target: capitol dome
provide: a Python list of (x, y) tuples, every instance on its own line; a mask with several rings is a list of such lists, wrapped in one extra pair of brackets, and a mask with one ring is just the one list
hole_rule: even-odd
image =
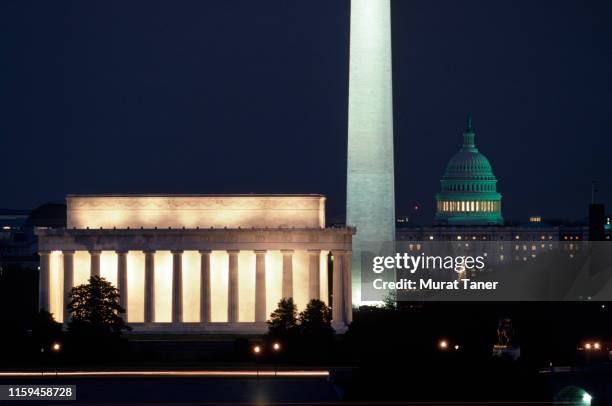
[(497, 192), (496, 187), (497, 180), (494, 175), (489, 160), (475, 147), (475, 133), (472, 126), (471, 116), (468, 116), (467, 126), (463, 136), (463, 146), (449, 161), (441, 181), (441, 192), (436, 195), (437, 205), (435, 220), (436, 224), (461, 225), (498, 225), (503, 224), (503, 218), (501, 212), (501, 194)]

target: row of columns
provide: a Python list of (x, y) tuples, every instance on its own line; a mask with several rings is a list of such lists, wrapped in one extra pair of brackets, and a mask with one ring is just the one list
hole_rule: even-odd
[[(351, 323), (352, 315), (351, 292), (350, 251), (331, 251), (334, 259), (333, 275), (332, 319), (335, 324)], [(266, 250), (255, 250), (255, 323), (264, 323), (267, 319), (266, 308), (266, 269), (265, 260)], [(211, 276), (211, 250), (201, 250), (200, 306), (200, 321), (206, 323), (211, 321)], [(155, 286), (154, 282), (155, 262), (155, 251), (144, 251), (145, 259), (144, 286), (144, 323), (152, 323), (155, 319)], [(238, 258), (239, 250), (228, 250), (229, 262), (228, 285), (228, 322), (237, 324), (239, 311), (238, 268)], [(181, 323), (183, 315), (182, 300), (182, 251), (172, 251), (172, 323)], [(320, 250), (309, 250), (308, 273), (309, 299), (320, 299)], [(50, 251), (40, 251), (40, 309), (50, 309), (49, 277), (50, 265)], [(125, 317), (127, 321), (128, 290), (127, 275), (127, 251), (117, 251), (117, 287), (120, 293), (119, 303), (126, 311)], [(68, 320), (69, 315), (66, 309), (69, 293), (74, 284), (74, 251), (63, 251), (64, 321)], [(293, 250), (282, 250), (282, 297), (293, 297)], [(100, 251), (90, 251), (91, 265), (91, 276), (100, 276)]]

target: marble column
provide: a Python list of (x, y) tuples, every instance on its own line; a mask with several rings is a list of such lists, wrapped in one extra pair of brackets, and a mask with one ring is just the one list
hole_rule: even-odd
[(172, 275), (172, 323), (182, 323), (183, 318), (182, 293), (182, 257), (183, 251), (172, 251), (173, 260)]
[(127, 251), (116, 251), (117, 257), (117, 268), (118, 272), (117, 277), (117, 287), (120, 293), (119, 304), (125, 311), (123, 318), (126, 322), (128, 319), (128, 286), (127, 263)]
[(294, 250), (282, 250), (283, 261), (282, 270), (282, 298), (293, 298), (293, 256)]
[(343, 265), (343, 281), (344, 317), (345, 322), (348, 326), (352, 321), (352, 272), (351, 268), (352, 262), (352, 251), (346, 251), (344, 256)]
[(238, 322), (239, 306), (238, 276), (238, 258), (239, 250), (228, 250), (229, 258), (228, 290), (228, 322), (233, 323)]
[(69, 304), (70, 300), (69, 295), (74, 284), (74, 251), (63, 251), (63, 288), (64, 292), (63, 297), (63, 322), (66, 323), (69, 321), (70, 314), (67, 309), (67, 305)]
[(333, 261), (333, 287), (332, 310), (332, 323), (334, 328), (343, 327), (344, 323), (343, 316), (343, 302), (344, 304), (343, 295), (344, 290), (343, 285), (343, 269), (344, 255), (343, 251), (332, 251)]
[(265, 323), (266, 319), (266, 273), (265, 262), (266, 250), (255, 250), (256, 259), (255, 286), (255, 323)]
[(151, 323), (155, 321), (155, 293), (154, 280), (155, 258), (155, 251), (145, 251), (145, 278), (144, 282), (145, 288), (144, 302), (145, 306), (145, 318), (144, 316), (145, 323)]
[(90, 260), (91, 266), (90, 265), (91, 276), (100, 276), (100, 257), (101, 251), (89, 251), (90, 256)]
[(39, 254), (40, 259), (39, 272), (39, 309), (41, 310), (50, 311), (50, 298), (49, 294), (50, 284), (50, 251), (40, 251)]
[(211, 250), (200, 251), (201, 259), (201, 267), (200, 290), (200, 322), (207, 323), (211, 321), (211, 303), (210, 290), (211, 292), (210, 279)]
[(308, 250), (309, 258), (309, 301), (313, 299), (320, 300), (320, 250)]

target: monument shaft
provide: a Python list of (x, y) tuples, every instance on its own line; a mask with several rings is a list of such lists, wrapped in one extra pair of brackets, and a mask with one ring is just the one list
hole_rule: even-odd
[(360, 301), (360, 271), (361, 253), (365, 243), (394, 241), (395, 231), (394, 175), (392, 84), (391, 18), (390, 0), (351, 0), (348, 128), (347, 203), (347, 225), (358, 227), (353, 242), (353, 299), (355, 304)]

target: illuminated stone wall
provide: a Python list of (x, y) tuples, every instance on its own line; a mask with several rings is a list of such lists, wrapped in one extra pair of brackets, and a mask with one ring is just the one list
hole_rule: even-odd
[[(333, 326), (342, 332), (350, 321), (350, 294), (341, 286), (329, 286), (328, 255), (345, 260), (337, 262), (349, 265), (337, 269), (339, 284), (350, 274), (351, 241), (355, 230), (351, 228), (324, 228), (323, 198), (307, 196), (308, 205), (283, 208), (273, 204), (266, 209), (281, 212), (280, 217), (292, 218), (292, 227), (227, 227), (177, 228), (178, 221), (171, 227), (111, 227), (102, 220), (114, 210), (100, 209), (100, 223), (106, 226), (85, 228), (47, 229), (37, 229), (41, 269), (40, 301), (42, 309), (49, 309), (57, 321), (67, 323), (70, 317), (66, 310), (67, 294), (72, 287), (86, 283), (91, 276), (99, 275), (117, 287), (120, 293), (120, 302), (126, 310), (124, 317), (135, 333), (224, 333), (257, 334), (267, 331), (266, 321), (283, 297), (293, 297), (299, 311), (303, 311), (310, 299), (320, 299), (329, 303), (332, 290), (341, 305), (334, 312)], [(96, 210), (90, 207), (78, 214), (74, 209), (72, 220), (78, 217), (96, 219)], [(212, 209), (208, 216), (225, 215), (221, 209)], [(132, 210), (133, 217), (138, 218), (141, 208)], [(92, 203), (86, 198), (82, 208)], [(288, 202), (296, 202), (295, 197), (289, 197)], [(169, 211), (161, 214), (172, 216)]]
[(72, 229), (127, 228), (221, 228), (325, 228), (325, 197), (319, 195), (271, 196), (253, 195), (225, 196), (78, 196), (67, 196), (67, 227)]

